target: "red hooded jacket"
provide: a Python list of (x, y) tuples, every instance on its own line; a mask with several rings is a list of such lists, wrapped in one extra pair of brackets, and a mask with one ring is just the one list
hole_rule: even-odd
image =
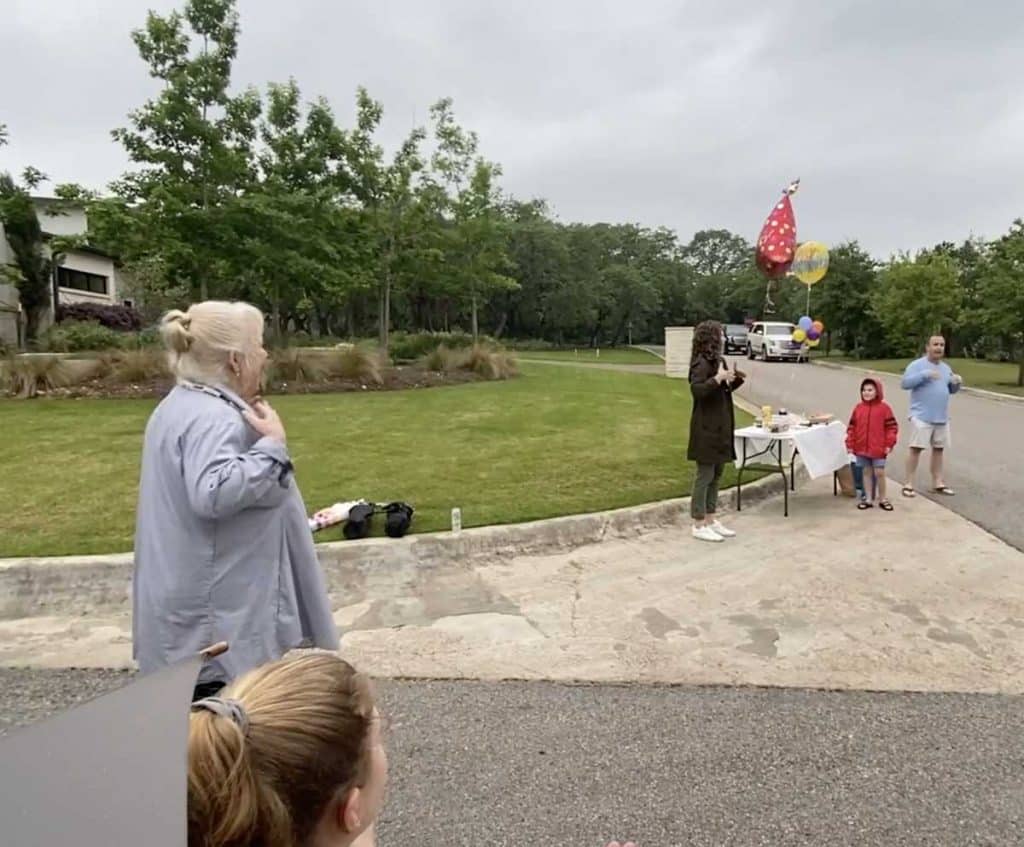
[(876, 390), (876, 398), (869, 403), (862, 400), (854, 409), (848, 427), (846, 443), (847, 449), (855, 455), (876, 459), (885, 458), (891, 449), (897, 445), (899, 429), (897, 420), (890, 406), (885, 402), (882, 382), (872, 378), (865, 378), (861, 384), (861, 391), (865, 384), (873, 384)]

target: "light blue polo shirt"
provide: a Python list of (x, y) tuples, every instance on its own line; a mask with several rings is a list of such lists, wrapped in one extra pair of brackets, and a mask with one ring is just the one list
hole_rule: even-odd
[[(949, 396), (959, 391), (960, 385), (953, 383), (953, 372), (949, 365), (942, 361), (933, 364), (925, 355), (909, 364), (904, 373), (901, 383), (902, 388), (911, 392), (910, 403), (910, 416), (928, 424), (947, 424), (949, 419)], [(933, 379), (928, 375), (936, 369), (940, 374), (939, 379)]]

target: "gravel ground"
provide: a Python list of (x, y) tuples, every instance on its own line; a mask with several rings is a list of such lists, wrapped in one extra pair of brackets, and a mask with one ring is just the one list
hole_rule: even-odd
[[(931, 847), (1024, 844), (1024, 698), (971, 695), (883, 694), (751, 689), (579, 686), (510, 683), (384, 682), (380, 687), (384, 709), (390, 716), (391, 798), (379, 831), (381, 845), (517, 845), (521, 844), (602, 845), (612, 838), (632, 838), (642, 845), (890, 845)], [(125, 682), (127, 674), (105, 671), (0, 671), (0, 730), (35, 720)]]

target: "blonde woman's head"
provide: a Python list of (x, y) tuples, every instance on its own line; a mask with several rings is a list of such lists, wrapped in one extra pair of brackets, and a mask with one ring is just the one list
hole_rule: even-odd
[(387, 762), (380, 733), (380, 719), (369, 680), (334, 653), (311, 653), (271, 663), (239, 679), (207, 708), (195, 707), (190, 717), (189, 740), (188, 813), (189, 847), (247, 847), (254, 844), (283, 847), (346, 847), (374, 823), (382, 806), (387, 780)]
[(230, 387), (246, 399), (254, 398), (259, 392), (267, 356), (263, 346), (264, 319), (259, 309), (245, 302), (207, 301), (191, 305), (187, 311), (171, 310), (163, 316), (160, 327), (161, 334), (169, 355), (170, 367), (177, 379), (209, 384), (221, 384)]

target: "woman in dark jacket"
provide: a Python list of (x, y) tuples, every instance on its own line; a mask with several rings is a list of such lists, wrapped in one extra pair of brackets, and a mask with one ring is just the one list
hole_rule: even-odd
[(688, 458), (697, 464), (691, 503), (691, 515), (694, 521), (692, 533), (695, 538), (705, 541), (719, 542), (736, 534), (722, 525), (717, 518), (718, 486), (726, 463), (735, 460), (733, 392), (743, 384), (745, 374), (735, 369), (730, 369), (722, 354), (722, 326), (714, 321), (704, 321), (696, 327), (693, 342), (689, 378), (693, 404), (689, 435)]

